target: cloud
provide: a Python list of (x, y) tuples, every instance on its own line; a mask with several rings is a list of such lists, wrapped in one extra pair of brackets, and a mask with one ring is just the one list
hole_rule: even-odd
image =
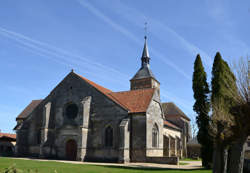
[[(93, 74), (91, 75), (96, 75), (98, 71), (101, 71), (101, 77), (102, 75), (105, 80), (114, 80), (124, 86), (127, 81), (123, 81), (128, 78), (128, 75), (109, 67), (99, 63), (92, 62), (82, 57), (61, 49), (59, 48), (37, 40), (31, 38), (16, 32), (8, 30), (4, 28), (0, 27), (0, 34), (15, 41), (25, 47), (23, 48), (35, 54), (46, 58), (50, 60), (54, 61), (63, 65), (70, 68), (74, 67), (78, 65), (83, 66), (90, 69), (92, 71), (88, 72)], [(174, 100), (176, 103), (186, 110), (188, 110), (188, 106), (190, 102), (186, 102), (180, 98), (174, 95), (167, 92), (163, 89), (162, 88), (163, 93), (162, 96), (168, 99)], [(151, 50), (160, 57), (164, 58), (163, 57), (160, 53), (154, 50)], [(113, 79), (109, 76), (113, 75), (117, 78)], [(109, 71), (109, 75), (107, 73), (107, 69)], [(106, 76), (103, 76), (103, 74), (107, 74)], [(178, 70), (178, 67), (175, 68)], [(174, 66), (174, 64), (171, 65)], [(86, 73), (86, 71), (83, 72)], [(181, 70), (180, 73), (182, 73)], [(100, 77), (100, 75), (97, 76)], [(170, 62), (165, 62), (168, 63)]]
[(170, 101), (172, 101), (176, 102), (178, 106), (180, 106), (183, 111), (189, 114), (193, 114), (192, 107), (193, 107), (193, 103), (192, 101), (188, 101), (181, 98), (177, 96), (176, 96), (169, 92), (164, 89), (161, 88), (161, 96)]
[[(144, 14), (139, 12), (139, 11), (125, 5), (120, 1), (115, 1), (115, 3), (114, 8), (111, 9), (124, 18), (138, 27), (141, 27), (142, 21), (147, 21), (152, 29), (150, 30), (152, 34), (158, 38), (160, 40), (166, 43), (166, 40), (164, 36), (163, 38), (163, 33), (169, 35), (178, 42), (178, 46), (182, 47), (182, 49), (184, 49), (190, 53), (190, 54), (195, 56), (199, 53), (204, 60), (204, 64), (209, 68), (211, 68), (212, 67), (213, 59), (204, 51), (192, 43), (187, 40), (182, 36), (165, 24), (159, 21), (144, 15)], [(176, 66), (172, 68), (176, 69), (178, 71)]]
[[(113, 81), (114, 83), (118, 83), (121, 85), (125, 86), (121, 79), (125, 79), (129, 78), (129, 76), (115, 69), (100, 63), (94, 62), (90, 60), (91, 58), (84, 57), (77, 55), (73, 53), (57, 47), (48, 44), (31, 38), (16, 32), (8, 30), (2, 27), (0, 27), (0, 34), (15, 41), (20, 44), (24, 46), (25, 49), (35, 54), (61, 64), (69, 68), (76, 67), (81, 71), (83, 71), (80, 69), (85, 69), (84, 73), (88, 73), (99, 78), (103, 78), (106, 80)], [(103, 74), (101, 75), (98, 74)]]
[[(89, 3), (87, 1), (77, 0), (80, 4), (82, 6), (86, 8), (93, 14), (97, 17), (99, 18), (110, 25), (112, 27), (119, 32), (123, 34), (127, 37), (132, 40), (137, 44), (141, 46), (142, 42), (133, 34), (130, 32), (124, 27), (118, 24), (113, 20), (111, 18), (107, 16), (99, 10)], [(165, 57), (164, 57), (162, 53), (155, 49), (156, 48), (151, 47), (152, 53), (158, 56), (155, 56), (164, 62), (164, 63), (174, 69), (179, 73), (189, 80), (191, 79), (191, 76), (188, 74), (175, 64)]]

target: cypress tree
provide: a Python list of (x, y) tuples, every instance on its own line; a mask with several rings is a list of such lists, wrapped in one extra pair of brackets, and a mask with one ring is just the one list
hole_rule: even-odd
[(235, 93), (237, 93), (236, 79), (233, 73), (228, 65), (226, 61), (223, 60), (219, 52), (217, 52), (215, 57), (212, 72), (212, 83), (211, 81), (212, 86), (212, 90), (211, 101), (215, 103), (215, 102), (219, 102), (223, 104), (224, 109), (231, 109), (229, 108), (235, 105), (234, 100), (233, 98)]
[(213, 111), (212, 114), (212, 121), (216, 132), (214, 136), (214, 150), (213, 171), (217, 173), (218, 172), (227, 172), (227, 151), (230, 145), (231, 139), (233, 134), (232, 129), (234, 122), (234, 118), (230, 113), (230, 109), (235, 105), (233, 96), (237, 93), (236, 80), (234, 75), (231, 71), (228, 65), (222, 58), (219, 52), (217, 52), (214, 60), (212, 72), (212, 81), (211, 83), (212, 87), (211, 102)]
[(202, 165), (207, 168), (210, 168), (212, 163), (213, 143), (210, 136), (208, 131), (209, 129), (209, 111), (210, 109), (208, 96), (209, 92), (209, 86), (208, 86), (206, 73), (202, 64), (201, 58), (199, 54), (198, 54), (195, 61), (194, 65), (193, 80), (193, 86), (192, 86), (194, 94), (195, 102), (193, 108), (193, 109), (197, 114), (196, 120), (199, 130), (197, 135), (197, 139), (198, 141), (201, 145), (201, 151)]

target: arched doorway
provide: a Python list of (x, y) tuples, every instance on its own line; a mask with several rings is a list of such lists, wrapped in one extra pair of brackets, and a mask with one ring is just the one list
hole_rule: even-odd
[(66, 144), (66, 158), (69, 160), (76, 160), (77, 154), (77, 145), (76, 141), (71, 139), (72, 140), (68, 140)]

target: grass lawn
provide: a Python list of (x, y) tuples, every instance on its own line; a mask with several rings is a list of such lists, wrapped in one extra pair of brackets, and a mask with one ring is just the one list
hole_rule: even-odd
[(31, 172), (38, 173), (55, 173), (55, 169), (57, 173), (125, 173), (129, 172), (134, 173), (142, 173), (146, 172), (151, 173), (211, 173), (211, 170), (180, 170), (160, 169), (138, 168), (119, 167), (113, 166), (100, 166), (90, 165), (78, 164), (62, 163), (50, 161), (41, 161), (27, 160), (15, 159), (0, 157), (0, 173), (1, 173), (7, 168), (15, 164), (17, 169), (22, 170), (23, 170), (23, 173), (29, 172), (28, 169), (33, 171), (29, 171)]
[(199, 159), (184, 158), (179, 160), (182, 161), (201, 161), (200, 157)]
[(185, 163), (180, 161), (179, 164), (180, 165), (188, 165), (190, 163)]

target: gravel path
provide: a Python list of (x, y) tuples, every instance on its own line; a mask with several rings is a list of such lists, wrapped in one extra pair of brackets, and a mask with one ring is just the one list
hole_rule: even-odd
[(165, 164), (147, 163), (127, 163), (123, 164), (117, 163), (107, 163), (89, 162), (72, 161), (60, 160), (49, 160), (43, 159), (25, 158), (12, 158), (15, 159), (33, 160), (40, 161), (52, 161), (64, 163), (80, 164), (93, 165), (113, 166), (131, 167), (140, 168), (158, 168), (180, 169), (200, 169), (202, 168), (201, 163), (201, 161), (180, 161), (180, 163), (188, 163), (184, 165), (173, 165)]

